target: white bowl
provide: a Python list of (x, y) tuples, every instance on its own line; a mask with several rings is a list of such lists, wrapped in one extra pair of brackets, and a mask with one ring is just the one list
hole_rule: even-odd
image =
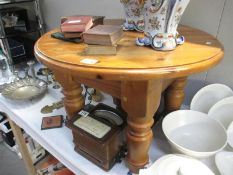
[(216, 154), (215, 158), (215, 162), (218, 169), (221, 174), (222, 175), (232, 175), (233, 173), (233, 152), (218, 152), (220, 153)]
[(201, 112), (208, 113), (209, 109), (216, 103), (220, 100), (227, 97), (233, 96), (233, 91), (228, 86), (221, 84), (212, 84), (207, 86), (206, 86), (199, 90), (194, 96), (191, 102), (190, 109), (193, 110)]
[(232, 121), (227, 130), (228, 139), (228, 143), (233, 149), (233, 123)]
[(204, 164), (200, 161), (184, 155), (180, 155), (170, 154), (162, 157), (157, 160), (148, 168), (146, 169), (142, 169), (139, 171), (139, 175), (214, 175), (214, 173)]
[(230, 124), (233, 120), (233, 97), (228, 97), (221, 100), (211, 107), (208, 113), (209, 116), (213, 118), (222, 123), (225, 128), (227, 129)]
[(227, 143), (227, 134), (225, 129), (220, 123), (213, 119), (207, 116), (207, 114), (196, 111), (188, 110), (181, 110), (170, 113), (164, 119), (162, 123), (162, 129), (170, 144), (174, 151), (177, 151), (184, 154), (197, 158), (205, 158), (213, 155), (224, 148)]

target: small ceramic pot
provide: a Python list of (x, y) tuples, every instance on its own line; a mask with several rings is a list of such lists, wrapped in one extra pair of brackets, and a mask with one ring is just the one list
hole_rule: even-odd
[(136, 30), (140, 32), (143, 32), (144, 28), (144, 24), (143, 7), (143, 3), (142, 3), (138, 0), (120, 0), (123, 5), (125, 13), (126, 20), (123, 26), (123, 30)]
[(182, 15), (190, 0), (145, 0), (144, 9), (144, 17), (145, 25), (144, 34), (145, 34), (144, 38), (137, 38), (136, 40), (136, 44), (140, 46), (146, 46), (150, 45), (151, 46), (156, 50), (172, 50), (176, 48), (176, 45), (183, 44), (184, 42), (184, 36), (176, 38), (178, 37), (177, 28), (179, 23)]

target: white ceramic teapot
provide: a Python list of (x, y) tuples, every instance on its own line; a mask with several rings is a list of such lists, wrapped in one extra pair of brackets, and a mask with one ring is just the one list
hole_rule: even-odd
[[(120, 0), (125, 2), (124, 7), (126, 14), (126, 23), (123, 25), (125, 26), (129, 25), (129, 19), (134, 19), (134, 22), (140, 19), (141, 20), (142, 13), (144, 17), (144, 22), (145, 23), (141, 22), (141, 29), (144, 23), (144, 34), (145, 34), (144, 38), (136, 38), (136, 44), (140, 46), (146, 46), (150, 45), (156, 50), (172, 50), (176, 48), (176, 45), (184, 43), (184, 37), (179, 37), (177, 32), (177, 28), (181, 18), (190, 0), (141, 0), (144, 2), (139, 2), (140, 0)], [(136, 16), (132, 13), (128, 13), (136, 10), (134, 9), (138, 9), (137, 10), (140, 15)], [(133, 30), (133, 26), (131, 29)]]

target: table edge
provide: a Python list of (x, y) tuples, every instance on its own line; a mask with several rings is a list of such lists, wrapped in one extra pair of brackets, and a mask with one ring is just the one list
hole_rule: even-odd
[(115, 68), (117, 69), (111, 68), (112, 69), (104, 68), (99, 68), (76, 65), (77, 64), (66, 63), (59, 61), (53, 59), (46, 56), (37, 49), (37, 42), (34, 47), (34, 54), (38, 61), (49, 67), (49, 68), (61, 71), (65, 71), (75, 75), (77, 74), (82, 77), (98, 79), (111, 80), (146, 80), (162, 78), (165, 79), (181, 77), (188, 76), (192, 74), (199, 73), (209, 69), (213, 67), (217, 64), (222, 60), (224, 56), (224, 51), (222, 47), (219, 53), (205, 60), (199, 62), (195, 62), (191, 64), (182, 65), (178, 66), (164, 67), (157, 68), (137, 69), (123, 69)]

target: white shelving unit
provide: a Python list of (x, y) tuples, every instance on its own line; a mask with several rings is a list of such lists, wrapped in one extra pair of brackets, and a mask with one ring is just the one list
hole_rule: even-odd
[[(61, 89), (56, 90), (49, 87), (46, 95), (42, 97), (35, 100), (22, 102), (20, 101), (13, 101), (5, 99), (1, 94), (0, 97), (0, 111), (6, 113), (11, 120), (15, 122), (18, 126), (22, 128), (34, 139), (49, 152), (54, 156), (77, 175), (127, 175), (128, 171), (124, 161), (115, 165), (109, 172), (106, 172), (95, 165), (74, 151), (74, 145), (72, 141), (72, 135), (71, 130), (64, 126), (61, 128), (45, 130), (41, 130), (41, 123), (42, 117), (61, 114), (66, 116), (64, 108), (54, 111), (54, 113), (47, 115), (45, 115), (40, 112), (41, 108), (45, 106), (53, 103), (59, 101), (63, 97), (61, 93)], [(151, 146), (150, 153), (150, 161), (153, 162), (163, 155), (171, 153), (168, 143), (164, 137), (161, 130), (161, 126), (159, 124), (154, 127), (154, 139)], [(214, 158), (203, 160), (212, 170), (218, 174), (216, 167), (214, 163)], [(111, 97), (106, 95), (103, 102), (108, 104), (113, 105)]]

